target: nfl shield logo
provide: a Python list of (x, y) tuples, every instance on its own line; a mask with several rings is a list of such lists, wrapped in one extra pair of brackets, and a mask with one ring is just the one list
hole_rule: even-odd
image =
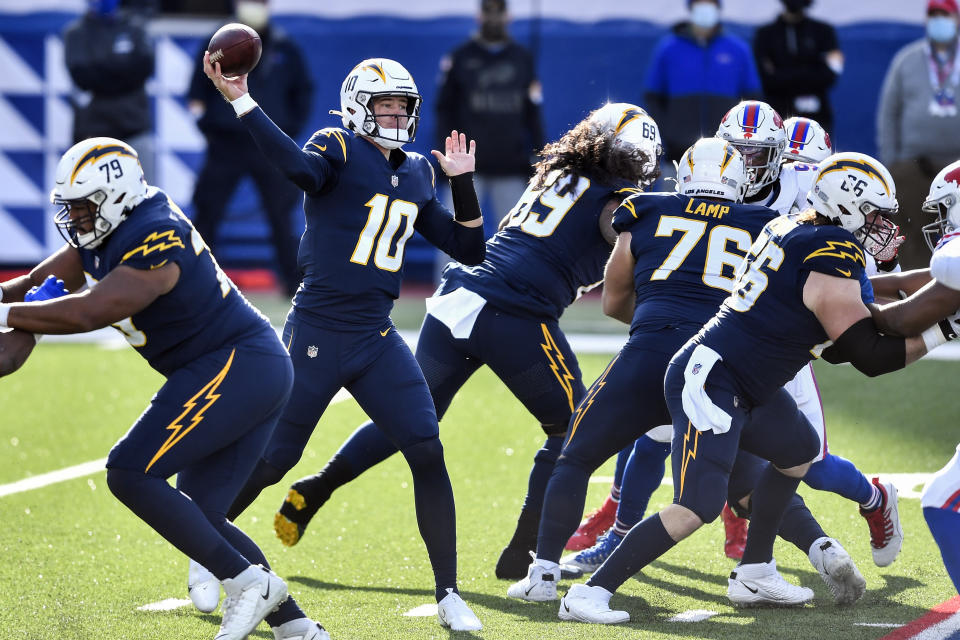
[(700, 363), (696, 363), (693, 367), (691, 371), (692, 375), (697, 375), (701, 369), (701, 365)]
[(94, 256), (94, 265), (96, 269), (99, 269), (100, 263), (100, 257), (98, 256)]
[(392, 175), (391, 178), (391, 185), (395, 188), (398, 186), (399, 180), (397, 175)]
[(318, 346), (311, 345), (306, 348), (306, 353), (309, 358), (313, 358), (317, 357), (318, 353)]

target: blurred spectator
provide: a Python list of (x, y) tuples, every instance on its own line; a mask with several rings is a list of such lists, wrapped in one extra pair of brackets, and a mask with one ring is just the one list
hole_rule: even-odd
[(91, 137), (105, 136), (122, 139), (137, 151), (147, 182), (154, 181), (154, 150), (150, 106), (145, 89), (146, 81), (154, 72), (154, 51), (139, 14), (118, 11), (119, 0), (88, 0), (86, 13), (68, 25), (64, 32), (64, 56), (69, 73), (79, 92), (73, 96), (74, 117), (73, 138), (75, 143)]
[(724, 32), (720, 20), (720, 0), (688, 0), (690, 19), (673, 27), (672, 33), (661, 39), (653, 54), (645, 85), (645, 100), (648, 112), (659, 124), (668, 157), (677, 161), (685, 150), (702, 136), (713, 136), (722, 117), (741, 100), (759, 97), (760, 83), (749, 47), (742, 39)]
[[(270, 224), (278, 274), (287, 295), (293, 296), (300, 280), (297, 262), (298, 243), (292, 233), (291, 220), (301, 201), (302, 193), (270, 163), (265, 163), (253, 140), (236, 117), (234, 111), (203, 73), (202, 62), (204, 52), (200, 50), (188, 94), (190, 110), (198, 117), (198, 126), (208, 142), (204, 164), (197, 178), (193, 200), (193, 223), (214, 253), (218, 227), (222, 221), (228, 204), (242, 177), (249, 176), (257, 188), (263, 210)], [(270, 22), (267, 4), (261, 0), (237, 0), (236, 20), (253, 28), (260, 35), (263, 49), (259, 64), (248, 76), (248, 86), (258, 97), (258, 102), (284, 132), (295, 139), (305, 125), (309, 112), (313, 89), (303, 56), (297, 44)]]
[(805, 16), (805, 10), (813, 4), (813, 0), (781, 0), (784, 10), (773, 23), (759, 28), (754, 36), (754, 52), (766, 100), (772, 106), (784, 117), (799, 116), (815, 120), (828, 130), (833, 128), (832, 112), (827, 93), (842, 72), (844, 61), (834, 28), (828, 24)]
[(500, 220), (515, 204), (525, 190), (534, 153), (544, 145), (545, 137), (540, 113), (541, 87), (536, 75), (532, 56), (523, 46), (511, 39), (507, 31), (508, 19), (506, 0), (481, 0), (477, 33), (441, 60), (441, 79), (436, 106), (438, 149), (443, 149), (443, 140), (454, 128), (481, 142), (476, 158), (475, 186), (484, 212), (485, 235), (489, 238), (494, 233)]
[(930, 183), (942, 167), (960, 158), (960, 117), (957, 103), (960, 90), (960, 53), (958, 49), (958, 5), (956, 0), (930, 0), (927, 6), (926, 37), (903, 48), (894, 57), (883, 85), (877, 124), (877, 142), (881, 160), (890, 170), (896, 184), (900, 212), (896, 221), (908, 239), (898, 253), (903, 270), (925, 267), (929, 262), (929, 251), (925, 245), (921, 231), (922, 226), (931, 221), (930, 216), (921, 212), (921, 205), (927, 194)]

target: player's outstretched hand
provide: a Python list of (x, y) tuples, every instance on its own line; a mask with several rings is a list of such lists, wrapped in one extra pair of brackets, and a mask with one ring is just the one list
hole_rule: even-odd
[(432, 154), (437, 160), (446, 175), (451, 177), (457, 175), (475, 171), (475, 152), (476, 144), (474, 140), (470, 140), (468, 148), (466, 135), (453, 130), (445, 140), (445, 154), (437, 150), (431, 150)]
[(204, 54), (203, 63), (204, 71), (207, 76), (224, 97), (229, 101), (235, 100), (248, 92), (247, 83), (247, 73), (231, 79), (225, 78), (222, 74), (219, 62), (211, 64), (208, 50)]

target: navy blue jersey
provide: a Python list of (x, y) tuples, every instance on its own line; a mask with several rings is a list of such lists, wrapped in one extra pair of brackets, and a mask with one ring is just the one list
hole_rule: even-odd
[(176, 285), (137, 314), (114, 325), (148, 362), (154, 369), (166, 375), (199, 357), (242, 340), (254, 344), (261, 339), (276, 340), (276, 336), (266, 318), (250, 305), (216, 263), (200, 235), (180, 210), (164, 192), (151, 187), (146, 197), (100, 246), (94, 249), (79, 249), (88, 286), (93, 286), (119, 265), (139, 269), (155, 269), (172, 262), (178, 265), (181, 273)]
[(778, 214), (772, 210), (762, 206), (693, 198), (679, 194), (656, 193), (640, 194), (629, 197), (614, 213), (614, 227), (617, 232), (631, 232), (631, 251), (636, 263), (634, 271), (636, 303), (630, 331), (656, 329), (681, 322), (702, 324), (715, 314), (722, 301), (733, 289), (736, 270), (763, 226)]
[(629, 183), (608, 186), (579, 175), (573, 189), (568, 188), (573, 175), (557, 171), (548, 176), (543, 187), (535, 189), (531, 183), (511, 212), (505, 226), (487, 241), (485, 260), (479, 265), (471, 267), (453, 263), (444, 273), (444, 291), (463, 286), (480, 295), (498, 307), (520, 316), (556, 320), (583, 290), (588, 290), (602, 282), (604, 266), (612, 248), (600, 231), (600, 215), (604, 205), (613, 198), (622, 198), (628, 191)]
[[(383, 326), (400, 291), (405, 245), (415, 230), (445, 252), (455, 254), (456, 224), (451, 213), (437, 200), (434, 174), (430, 163), (420, 154), (393, 149), (389, 161), (374, 144), (342, 128), (319, 129), (301, 149), (273, 124), (259, 107), (241, 118), (259, 147), (280, 170), (305, 191), (304, 210), (307, 224), (299, 246), (298, 263), (304, 279), (293, 305), (314, 325), (334, 329), (362, 329)], [(476, 232), (478, 244), (482, 247), (482, 232)]]
[(859, 280), (865, 267), (864, 252), (859, 242), (844, 228), (830, 225), (799, 224), (796, 215), (781, 217), (768, 224), (751, 248), (748, 258), (738, 273), (736, 289), (725, 301), (715, 318), (705, 327), (697, 339), (720, 354), (727, 368), (734, 373), (748, 399), (758, 405), (794, 377), (801, 368), (818, 355), (829, 339), (816, 316), (803, 304), (802, 291), (810, 272), (815, 271), (834, 276)]

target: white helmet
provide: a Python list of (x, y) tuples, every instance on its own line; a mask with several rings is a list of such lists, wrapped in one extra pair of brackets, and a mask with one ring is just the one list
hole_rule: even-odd
[[(51, 192), (51, 203), (63, 206), (55, 216), (56, 226), (67, 242), (78, 248), (95, 248), (113, 232), (129, 211), (143, 200), (147, 191), (147, 186), (137, 152), (123, 141), (106, 137), (98, 137), (81, 141), (66, 151), (56, 167), (55, 186)], [(93, 214), (73, 220), (70, 215), (71, 203), (87, 200), (91, 204)], [(89, 232), (81, 230), (92, 221)]]
[(743, 158), (734, 145), (716, 138), (702, 138), (686, 150), (679, 163), (677, 180), (679, 193), (689, 196), (702, 197), (714, 197), (739, 202), (743, 199), (747, 185), (747, 174)]
[(638, 185), (645, 188), (652, 184), (659, 175), (659, 161), (662, 154), (662, 143), (658, 126), (645, 110), (638, 106), (628, 103), (607, 103), (589, 115), (589, 119), (601, 130), (610, 130), (615, 131), (614, 148), (633, 148), (643, 152), (647, 159), (641, 167), (642, 175), (638, 181)]
[(828, 156), (833, 154), (833, 148), (829, 134), (819, 123), (812, 119), (800, 117), (792, 117), (783, 122), (787, 137), (786, 146), (782, 158), (784, 162), (795, 161), (817, 164)]
[[(819, 164), (817, 177), (809, 196), (813, 208), (819, 213), (850, 232), (863, 244), (868, 253), (875, 256), (896, 236), (897, 226), (885, 218), (882, 214), (895, 214), (898, 210), (894, 180), (890, 173), (880, 162), (865, 154), (852, 152), (833, 154)], [(868, 221), (867, 216), (876, 213)]]
[[(399, 148), (415, 139), (422, 99), (410, 74), (400, 63), (384, 58), (365, 59), (351, 70), (342, 84), (340, 95), (341, 110), (329, 112), (341, 116), (344, 127), (360, 135), (374, 139), (380, 146), (390, 149)], [(407, 98), (407, 112), (405, 128), (387, 128), (378, 124), (372, 111), (373, 99), (384, 96), (399, 96)]]
[(780, 161), (786, 142), (786, 135), (780, 115), (769, 104), (759, 101), (745, 101), (738, 104), (725, 115), (717, 131), (716, 136), (735, 145), (742, 155), (747, 169), (749, 183), (746, 195), (751, 196), (778, 179), (780, 170)]
[(925, 225), (922, 229), (926, 241), (932, 252), (943, 235), (960, 230), (960, 161), (955, 161), (942, 169), (932, 181), (928, 195), (922, 206), (923, 211), (937, 215), (937, 219), (932, 223)]

